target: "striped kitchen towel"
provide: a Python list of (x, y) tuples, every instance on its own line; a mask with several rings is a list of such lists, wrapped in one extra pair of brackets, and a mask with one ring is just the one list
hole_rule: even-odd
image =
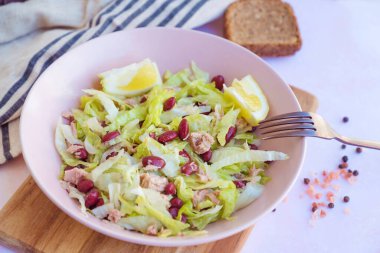
[(51, 0), (31, 0), (21, 3), (13, 3), (0, 7), (0, 123), (1, 127), (0, 136), (0, 165), (20, 154), (21, 148), (19, 137), (19, 118), (22, 106), (31, 88), (36, 80), (49, 65), (72, 48), (84, 42), (111, 32), (138, 27), (153, 26), (171, 26), (187, 28), (192, 28), (203, 24), (220, 15), (233, 0), (67, 0), (63, 1)]

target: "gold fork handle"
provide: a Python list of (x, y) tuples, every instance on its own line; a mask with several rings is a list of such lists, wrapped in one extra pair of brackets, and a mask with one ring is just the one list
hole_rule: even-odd
[(380, 142), (373, 141), (363, 140), (352, 138), (347, 137), (343, 136), (336, 136), (335, 139), (341, 142), (349, 145), (353, 145), (361, 147), (380, 150)]

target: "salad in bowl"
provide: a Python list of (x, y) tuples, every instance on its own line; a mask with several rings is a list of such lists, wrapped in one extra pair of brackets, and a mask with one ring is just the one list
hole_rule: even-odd
[(116, 224), (122, 228), (161, 237), (204, 234), (207, 224), (223, 219), (233, 219), (233, 213), (246, 206), (259, 197), (270, 178), (265, 173), (271, 161), (288, 159), (287, 155), (281, 152), (259, 150), (259, 141), (254, 135), (255, 126), (267, 116), (269, 108), (266, 98), (257, 82), (249, 74), (240, 80), (235, 79), (231, 84), (225, 84), (223, 76), (219, 75), (212, 78), (194, 63), (177, 73), (165, 72), (162, 78), (156, 64), (148, 59), (99, 74), (101, 89), (85, 89), (79, 107), (63, 113), (56, 127), (55, 144), (62, 161), (60, 177), (62, 187), (67, 190), (70, 197), (77, 200), (83, 213)]

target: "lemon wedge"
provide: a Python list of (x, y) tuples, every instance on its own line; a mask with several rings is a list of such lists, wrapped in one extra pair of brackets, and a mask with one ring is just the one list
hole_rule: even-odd
[(158, 69), (156, 64), (149, 59), (146, 59), (140, 62), (128, 65), (124, 67), (110, 70), (99, 74), (100, 82), (102, 84), (104, 92), (114, 95), (120, 95), (129, 97), (139, 95), (146, 92), (154, 86), (162, 83), (161, 77)]
[(246, 75), (243, 79), (239, 80), (233, 80), (231, 87), (224, 87), (224, 92), (227, 98), (231, 99), (237, 107), (241, 109), (241, 114), (244, 119), (248, 122), (253, 125), (258, 125), (260, 121), (265, 119), (269, 111), (269, 105), (265, 96), (258, 83), (250, 75)]

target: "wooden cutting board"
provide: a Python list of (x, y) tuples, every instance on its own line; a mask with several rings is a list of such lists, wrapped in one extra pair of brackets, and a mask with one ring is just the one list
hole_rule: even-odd
[[(0, 212), (0, 244), (7, 246), (19, 252), (52, 252), (56, 253), (63, 252), (119, 252), (168, 253), (178, 253), (182, 252), (191, 253), (206, 253), (210, 252), (225, 253), (236, 253), (240, 251), (249, 235), (252, 229), (251, 228), (232, 236), (222, 240), (202, 245), (187, 247), (168, 248), (138, 245), (117, 240), (106, 236), (87, 228), (68, 216), (57, 208), (40, 190), (31, 177), (26, 180)], [(316, 97), (311, 94), (297, 88), (292, 87), (304, 111), (315, 111), (318, 105)]]

